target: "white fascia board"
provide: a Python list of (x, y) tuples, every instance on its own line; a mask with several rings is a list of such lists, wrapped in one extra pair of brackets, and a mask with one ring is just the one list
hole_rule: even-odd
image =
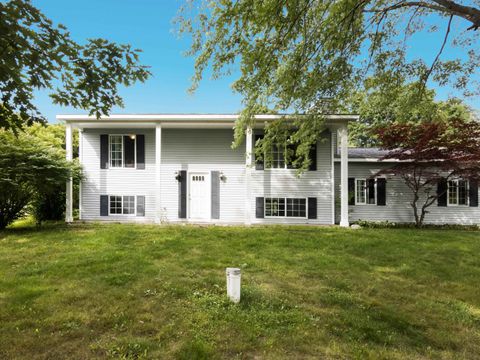
[[(124, 122), (161, 122), (165, 121), (186, 122), (220, 122), (224, 121), (235, 122), (240, 116), (236, 114), (120, 114), (118, 115), (111, 115), (98, 119), (94, 116), (86, 115), (57, 115), (55, 119), (67, 122), (92, 122), (107, 121), (111, 122), (115, 121)], [(358, 120), (359, 116), (357, 115), (325, 115), (325, 119), (329, 122), (341, 123), (345, 122)], [(261, 121), (270, 121), (282, 118), (282, 117), (289, 118), (301, 117), (304, 115), (256, 115), (254, 119)]]

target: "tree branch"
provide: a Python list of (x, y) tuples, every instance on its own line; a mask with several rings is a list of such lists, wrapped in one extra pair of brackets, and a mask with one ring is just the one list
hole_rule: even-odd
[(458, 16), (463, 18), (471, 22), (473, 24), (467, 30), (477, 30), (480, 26), (480, 10), (474, 7), (462, 5), (455, 2), (451, 0), (430, 0), (440, 5), (446, 9), (450, 14)]
[(469, 30), (476, 30), (480, 28), (480, 10), (474, 7), (462, 5), (450, 0), (429, 0), (436, 4), (424, 1), (408, 1), (402, 0), (395, 4), (379, 9), (373, 8), (364, 10), (365, 12), (376, 13), (385, 13), (403, 8), (418, 7), (431, 10), (452, 16), (458, 16), (472, 23), (472, 25), (466, 29)]
[(376, 13), (384, 13), (403, 8), (416, 7), (424, 8), (437, 11), (445, 13), (449, 10), (442, 6), (432, 4), (422, 1), (401, 1), (395, 4), (384, 8), (378, 9), (366, 9), (365, 12)]
[(447, 28), (443, 42), (440, 49), (430, 67), (426, 74), (423, 77), (421, 83), (420, 93), (423, 94), (426, 87), (427, 82), (429, 78), (445, 47), (450, 32), (453, 15), (450, 15), (449, 21), (447, 27)]

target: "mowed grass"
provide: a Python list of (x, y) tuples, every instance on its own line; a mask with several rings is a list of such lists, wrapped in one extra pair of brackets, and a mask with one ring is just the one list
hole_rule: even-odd
[[(219, 227), (76, 224), (71, 226), (55, 224), (38, 229), (23, 224), (0, 233), (0, 359), (77, 359), (98, 358), (257, 359), (301, 358), (365, 359), (472, 359), (480, 357), (480, 232), (453, 230), (375, 229), (352, 230), (329, 227)], [(242, 299), (239, 305), (228, 303), (225, 293), (225, 267), (236, 266), (242, 268)]]

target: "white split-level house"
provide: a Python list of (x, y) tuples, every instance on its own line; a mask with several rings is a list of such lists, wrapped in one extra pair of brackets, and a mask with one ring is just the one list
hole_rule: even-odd
[[(113, 115), (100, 119), (84, 115), (60, 115), (56, 118), (66, 124), (67, 159), (72, 160), (72, 131), (79, 130), (79, 157), (84, 176), (79, 188), (79, 219), (89, 221), (124, 221), (166, 223), (259, 224), (339, 224), (347, 227), (351, 222), (361, 220), (378, 221), (413, 222), (413, 215), (410, 205), (411, 193), (401, 179), (387, 176), (373, 179), (370, 176), (389, 163), (378, 161), (382, 154), (376, 149), (353, 149), (348, 147), (348, 122), (358, 120), (356, 115), (326, 115), (325, 130), (311, 151), (312, 166), (300, 176), (284, 160), (282, 151), (273, 148), (273, 161), (269, 169), (254, 157), (254, 146), (257, 139), (262, 136), (265, 124), (278, 118), (274, 115), (259, 115), (256, 119), (257, 127), (247, 129), (243, 145), (232, 150), (233, 128), (238, 115), (153, 115)], [(458, 179), (445, 184), (448, 190), (430, 210), (425, 222), (436, 223), (479, 223), (478, 185), (466, 180)], [(67, 182), (66, 222), (73, 221), (72, 182)]]

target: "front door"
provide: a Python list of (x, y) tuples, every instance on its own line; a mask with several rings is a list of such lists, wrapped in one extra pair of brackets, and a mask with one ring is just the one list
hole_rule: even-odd
[(209, 184), (208, 179), (208, 173), (189, 173), (189, 217), (192, 219), (201, 219), (206, 220), (210, 218), (209, 214), (210, 204), (209, 198), (210, 194)]

